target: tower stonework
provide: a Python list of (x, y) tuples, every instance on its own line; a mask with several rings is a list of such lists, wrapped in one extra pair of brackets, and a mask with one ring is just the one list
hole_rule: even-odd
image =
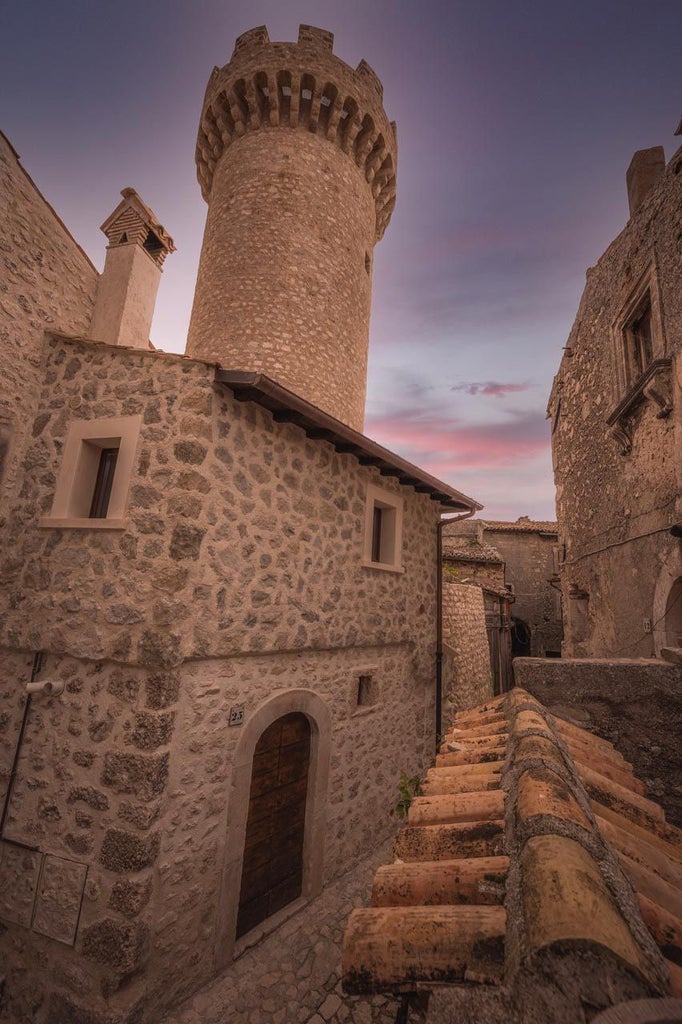
[(271, 43), (265, 27), (253, 29), (237, 39), (231, 62), (211, 74), (204, 101), (196, 153), (199, 180), (208, 212), (186, 354), (219, 363), (230, 369), (262, 372), (358, 431), (363, 429), (374, 243), (382, 238), (395, 204), (397, 149), (395, 123), (389, 123), (383, 107), (381, 81), (363, 59), (355, 71), (332, 53), (332, 33), (301, 25), (297, 43)]

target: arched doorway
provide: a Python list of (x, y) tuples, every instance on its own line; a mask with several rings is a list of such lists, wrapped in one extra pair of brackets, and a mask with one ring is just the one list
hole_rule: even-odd
[(311, 727), (305, 714), (294, 712), (279, 717), (263, 731), (254, 749), (242, 869), (236, 937), (240, 937), (302, 895), (306, 809), (311, 747)]
[(530, 655), (531, 651), (531, 633), (529, 628), (525, 621), (519, 618), (512, 617), (511, 631), (512, 651), (512, 657), (526, 657)]
[(665, 620), (665, 637), (667, 645), (673, 647), (678, 647), (682, 646), (682, 576), (680, 576), (674, 582), (669, 592), (666, 603)]

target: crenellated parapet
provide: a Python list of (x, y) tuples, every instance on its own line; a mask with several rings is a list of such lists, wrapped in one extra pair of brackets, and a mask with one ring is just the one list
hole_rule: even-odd
[(396, 189), (397, 136), (395, 122), (389, 122), (383, 107), (383, 87), (375, 72), (363, 59), (355, 70), (333, 55), (333, 33), (301, 24), (297, 43), (271, 43), (265, 26), (252, 29), (238, 38), (230, 62), (212, 72), (205, 95), (196, 151), (198, 177), (204, 198), (209, 200), (215, 169), (225, 150), (249, 132), (286, 128), (311, 133), (336, 145), (355, 163), (366, 181), (374, 200), (376, 215), (376, 240), (382, 237), (395, 205)]

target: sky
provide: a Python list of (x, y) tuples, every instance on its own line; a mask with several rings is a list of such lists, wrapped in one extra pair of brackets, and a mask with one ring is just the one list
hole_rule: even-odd
[(194, 146), (204, 91), (211, 69), (229, 62), (236, 36), (255, 25), (267, 24), (271, 40), (296, 40), (299, 22), (333, 31), (335, 53), (354, 67), (364, 57), (383, 80), (386, 112), (399, 125), (398, 202), (384, 240), (376, 247), (365, 433), (484, 504), (489, 519), (555, 518), (546, 408), (551, 382), (578, 306), (586, 271), (628, 221), (625, 172), (635, 150), (663, 144), (669, 160), (680, 141), (672, 136), (680, 118), (680, 0), (503, 0), (291, 2), (270, 0), (58, 0), (0, 0), (0, 125), (22, 157), (22, 164), (99, 269), (103, 267), (106, 241), (98, 229), (127, 185), (135, 188), (174, 238), (178, 251), (166, 260), (151, 340), (165, 351), (184, 351), (206, 211), (195, 177)]

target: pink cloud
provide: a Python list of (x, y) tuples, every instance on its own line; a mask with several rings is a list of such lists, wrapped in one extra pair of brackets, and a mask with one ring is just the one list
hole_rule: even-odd
[(387, 447), (402, 453), (405, 457), (437, 475), (448, 476), (465, 468), (478, 468), (493, 469), (517, 465), (546, 451), (549, 446), (549, 432), (543, 416), (534, 415), (520, 416), (503, 425), (459, 425), (446, 419), (414, 419), (408, 415), (390, 415), (369, 420), (367, 429), (371, 436)]
[(470, 395), (479, 395), (497, 397), (503, 397), (508, 394), (522, 392), (528, 390), (528, 386), (524, 384), (506, 384), (489, 381), (487, 382), (479, 382), (463, 383), (452, 387), (451, 390), (455, 392), (463, 392)]

